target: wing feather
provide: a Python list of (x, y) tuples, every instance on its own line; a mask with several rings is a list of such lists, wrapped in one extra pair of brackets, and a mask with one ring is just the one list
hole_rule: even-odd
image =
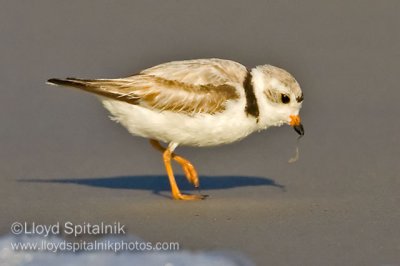
[(212, 84), (216, 86), (229, 83), (242, 83), (247, 71), (246, 67), (234, 61), (213, 58), (211, 59), (202, 59), (179, 61), (175, 61), (162, 64), (149, 68), (139, 73), (149, 75), (165, 78), (169, 80), (176, 80), (185, 83), (197, 85), (203, 85)]
[(160, 111), (168, 111), (184, 113), (190, 115), (197, 113), (204, 113), (213, 114), (224, 111), (228, 101), (234, 101), (238, 99), (240, 94), (237, 90), (242, 84), (245, 78), (247, 71), (245, 67), (240, 64), (233, 61), (217, 59), (201, 59), (199, 60), (193, 60), (172, 62), (163, 64), (144, 70), (137, 75), (119, 79), (102, 79), (88, 80), (72, 78), (68, 78), (64, 80), (58, 79), (50, 79), (49, 82), (54, 84), (71, 86), (91, 92), (103, 96), (141, 106), (147, 108)]

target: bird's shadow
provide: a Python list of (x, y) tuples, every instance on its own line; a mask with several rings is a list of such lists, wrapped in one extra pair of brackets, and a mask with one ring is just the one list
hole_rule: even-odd
[[(90, 178), (52, 179), (21, 179), (17, 181), (22, 182), (53, 183), (70, 184), (74, 184), (105, 188), (118, 189), (148, 190), (155, 194), (160, 195), (160, 192), (171, 190), (170, 188), (167, 175), (139, 175), (135, 176), (118, 176), (112, 177)], [(228, 189), (230, 188), (252, 186), (270, 186), (279, 188), (284, 191), (285, 187), (268, 178), (249, 176), (199, 176), (200, 188), (206, 190)], [(182, 190), (197, 190), (192, 185), (188, 183), (184, 175), (174, 175), (179, 185)]]

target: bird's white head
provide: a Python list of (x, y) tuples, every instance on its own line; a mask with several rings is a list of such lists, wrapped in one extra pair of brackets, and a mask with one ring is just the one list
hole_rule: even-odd
[(260, 112), (259, 123), (261, 128), (266, 128), (270, 126), (279, 126), (284, 124), (288, 124), (294, 128), (299, 135), (304, 135), (304, 129), (301, 123), (299, 113), (303, 100), (303, 95), (300, 86), (294, 77), (286, 71), (280, 68), (269, 65), (262, 65), (252, 69), (251, 73), (253, 78), (252, 81), (254, 89), (258, 102)]

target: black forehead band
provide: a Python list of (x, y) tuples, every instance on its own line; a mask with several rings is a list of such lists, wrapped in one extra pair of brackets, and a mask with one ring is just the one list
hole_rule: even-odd
[(301, 96), (297, 97), (296, 100), (296, 101), (300, 103), (301, 102), (304, 100), (304, 97), (302, 92)]

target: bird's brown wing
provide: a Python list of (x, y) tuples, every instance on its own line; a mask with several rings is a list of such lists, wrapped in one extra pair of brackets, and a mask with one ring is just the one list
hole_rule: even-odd
[(222, 112), (226, 107), (226, 102), (239, 99), (239, 95), (236, 88), (231, 85), (224, 84), (216, 86), (211, 84), (203, 85), (195, 85), (153, 76), (138, 74), (135, 78), (125, 79), (112, 79), (86, 80), (70, 78), (64, 80), (56, 79), (51, 79), (47, 82), (55, 84), (75, 87), (90, 92), (113, 99), (122, 101), (159, 111), (167, 111), (178, 112), (192, 115), (198, 113), (205, 113), (212, 114)]
[(168, 111), (184, 113), (190, 115), (198, 113), (205, 113), (212, 114), (224, 111), (226, 107), (227, 102), (237, 100), (240, 95), (238, 91), (244, 80), (247, 72), (246, 68), (240, 64), (233, 61), (217, 59), (199, 59), (166, 63), (144, 70), (138, 74), (130, 77), (118, 79), (103, 79), (87, 80), (71, 78), (63, 79), (50, 79), (48, 82), (53, 84), (71, 86), (103, 96), (160, 111)]
[[(216, 86), (227, 84), (242, 84), (247, 73), (246, 67), (234, 61), (213, 58), (211, 59), (202, 59), (179, 61), (175, 61), (162, 64), (149, 68), (139, 73), (154, 76), (170, 80), (174, 80), (188, 84), (199, 85), (206, 85), (210, 84)], [(135, 79), (135, 75), (127, 78), (131, 78)]]

